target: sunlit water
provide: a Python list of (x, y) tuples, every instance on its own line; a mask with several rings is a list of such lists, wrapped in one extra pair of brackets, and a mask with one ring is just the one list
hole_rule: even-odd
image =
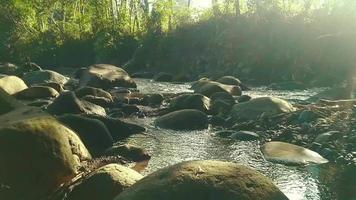
[[(127, 139), (128, 143), (140, 146), (147, 150), (152, 156), (144, 174), (148, 174), (159, 169), (182, 161), (211, 159), (235, 162), (249, 166), (261, 172), (273, 180), (278, 187), (292, 200), (299, 200), (306, 199), (310, 200), (329, 199), (328, 195), (321, 192), (320, 188), (324, 186), (319, 182), (318, 171), (316, 166), (304, 167), (294, 167), (271, 163), (265, 160), (262, 156), (258, 142), (244, 142), (221, 138), (214, 136), (214, 130), (210, 129), (202, 131), (175, 131), (160, 129), (155, 127), (153, 122), (155, 118), (147, 118), (145, 119), (130, 119), (135, 122), (145, 126), (148, 130), (146, 134), (133, 136)], [(189, 90), (190, 84), (180, 84), (160, 83), (152, 82), (149, 80), (138, 79), (137, 81), (139, 90), (144, 93), (169, 93), (192, 92)], [(246, 93), (254, 97), (263, 96), (276, 96), (293, 100), (304, 100), (319, 91), (316, 90), (308, 91), (299, 91), (295, 92), (266, 90), (266, 88), (254, 88), (254, 90)]]

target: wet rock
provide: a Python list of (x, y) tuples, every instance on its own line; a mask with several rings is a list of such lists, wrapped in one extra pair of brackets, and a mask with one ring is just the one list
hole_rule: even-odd
[(219, 100), (214, 101), (211, 106), (211, 112), (209, 113), (214, 114), (226, 114), (230, 112), (232, 107), (233, 106), (225, 101), (219, 99)]
[(169, 73), (161, 72), (157, 74), (154, 78), (155, 81), (160, 82), (172, 82), (173, 78), (173, 75)]
[(164, 96), (161, 94), (151, 94), (146, 96), (145, 96), (143, 101), (147, 102), (148, 105), (152, 106), (156, 106), (161, 105), (164, 100)]
[(115, 141), (126, 138), (134, 134), (136, 134), (141, 133), (146, 131), (146, 128), (143, 127), (139, 125), (123, 121), (119, 119), (104, 116), (92, 115), (85, 115), (90, 118), (97, 119), (104, 123), (110, 132), (114, 140)]
[(220, 78), (215, 81), (226, 85), (234, 85), (239, 86), (241, 85), (241, 81), (237, 78), (232, 76), (224, 76)]
[(288, 199), (273, 183), (273, 182), (258, 172), (247, 167), (233, 163), (217, 161), (188, 161), (164, 168), (149, 175), (139, 181), (115, 198), (115, 200), (139, 200), (143, 199), (148, 200), (166, 199), (175, 200), (179, 200), (183, 199), (192, 200), (221, 199), (228, 200), (238, 199), (253, 200), (257, 199), (276, 200)]
[(316, 102), (320, 100), (321, 99), (333, 100), (352, 99), (352, 88), (347, 87), (343, 86), (337, 86), (326, 90), (307, 99), (307, 101), (312, 102)]
[(145, 150), (137, 146), (136, 146), (125, 144), (126, 145), (122, 145), (114, 146), (110, 148), (105, 151), (105, 155), (110, 156), (120, 156), (126, 159), (127, 160), (135, 162), (139, 162), (147, 160), (149, 160), (151, 157)]
[(175, 111), (167, 114), (160, 117), (155, 120), (155, 125), (162, 128), (177, 130), (195, 130), (204, 129), (208, 127), (208, 119), (206, 114), (198, 110), (190, 109), (185, 109), (183, 110)]
[(10, 191), (1, 198), (5, 199), (28, 199), (32, 200), (42, 199), (42, 197), (57, 188), (61, 184), (69, 180), (75, 176), (82, 160), (91, 158), (89, 153), (77, 135), (69, 129), (51, 117), (44, 114), (36, 117), (23, 119), (23, 112), (19, 112), (14, 114), (10, 113), (0, 118), (7, 118), (11, 117), (11, 122), (2, 124), (0, 128), (0, 154), (2, 161), (0, 164), (0, 178), (1, 182), (5, 183), (10, 187)]
[(47, 110), (52, 114), (59, 115), (70, 113), (71, 114), (89, 114), (106, 115), (105, 109), (100, 106), (94, 104), (83, 100), (79, 100), (76, 96), (74, 92), (63, 92), (60, 96), (55, 99), (52, 104), (49, 105)]
[(208, 112), (210, 109), (210, 103), (211, 103), (209, 98), (203, 95), (199, 94), (182, 94), (184, 95), (179, 95), (179, 96), (171, 100), (169, 107), (170, 110), (173, 111), (185, 109), (194, 109), (199, 110), (203, 112)]
[(214, 126), (223, 126), (225, 123), (225, 119), (223, 117), (215, 115), (216, 116), (211, 116), (213, 117), (209, 118), (209, 124), (210, 124)]
[(225, 102), (231, 105), (235, 104), (236, 102), (233, 96), (230, 94), (226, 92), (218, 92), (213, 94), (212, 94), (210, 98), (213, 103), (218, 100), (224, 101)]
[(328, 131), (330, 132), (326, 132), (318, 135), (314, 140), (314, 142), (320, 143), (323, 144), (328, 142), (337, 138), (338, 135), (339, 137), (341, 133), (338, 131)]
[(59, 93), (63, 92), (64, 90), (64, 89), (63, 85), (62, 85), (58, 83), (53, 82), (49, 82), (47, 83), (43, 83), (35, 85), (36, 86), (43, 86), (50, 87), (54, 89)]
[(25, 84), (23, 80), (15, 76), (0, 76), (0, 88), (1, 88), (9, 94), (12, 95), (19, 92), (24, 90), (28, 88), (26, 84)]
[(80, 98), (84, 97), (85, 96), (89, 95), (97, 97), (102, 97), (107, 99), (112, 102), (113, 100), (113, 99), (112, 95), (108, 92), (104, 90), (99, 88), (89, 87), (82, 87), (75, 91), (76, 96)]
[(239, 86), (235, 86), (227, 85), (220, 83), (208, 80), (209, 79), (202, 79), (198, 81), (194, 83), (193, 82), (192, 89), (193, 89), (195, 93), (199, 93), (208, 97), (211, 97), (212, 94), (219, 92), (226, 92), (232, 94), (230, 95), (239, 96), (242, 94), (242, 91), (240, 87)]
[(312, 164), (320, 164), (327, 163), (328, 161), (317, 153), (308, 149), (295, 145), (283, 142), (279, 142), (273, 141), (274, 142), (269, 142), (262, 146), (261, 149), (263, 154), (266, 159), (270, 161), (279, 162), (287, 164), (297, 165)]
[(62, 75), (54, 71), (48, 70), (43, 70), (39, 71), (34, 71), (26, 73), (23, 77), (23, 81), (24, 80), (26, 84), (31, 85), (54, 82), (62, 85), (66, 84), (68, 82), (69, 78)]
[(113, 145), (113, 139), (110, 132), (107, 128), (104, 123), (99, 120), (88, 118), (84, 116), (70, 114), (66, 114), (59, 117), (57, 119), (71, 129), (77, 133), (79, 137), (80, 137), (84, 144), (93, 156), (97, 156), (104, 152), (105, 150)]
[(255, 140), (259, 138), (259, 135), (257, 133), (249, 131), (239, 131), (235, 132), (230, 136), (231, 138), (244, 141)]
[(85, 96), (81, 98), (86, 101), (100, 106), (105, 108), (110, 107), (113, 103), (113, 101), (107, 98), (103, 97), (88, 95)]
[(296, 110), (290, 103), (284, 100), (278, 98), (272, 97), (259, 97), (261, 98), (256, 98), (244, 103), (241, 103), (234, 105), (231, 114), (234, 118), (250, 120), (253, 120), (259, 118), (262, 114), (267, 117), (270, 116), (282, 113), (288, 113), (292, 112)]
[(124, 104), (123, 106), (122, 104), (121, 110), (124, 114), (129, 115), (139, 112), (141, 110), (135, 105), (130, 105)]
[(116, 87), (135, 88), (137, 87), (136, 84), (131, 78), (126, 71), (121, 68), (112, 65), (104, 64), (94, 64), (96, 65), (89, 66), (87, 70), (83, 72), (83, 74), (80, 79), (80, 86), (82, 87), (86, 86), (90, 86), (99, 88), (108, 89)]
[(298, 122), (301, 123), (309, 123), (317, 119), (318, 117), (319, 119), (319, 115), (310, 110), (305, 110), (303, 111), (302, 111), (298, 117)]
[(74, 187), (72, 191), (68, 195), (68, 200), (82, 200), (86, 199), (95, 200), (112, 200), (116, 196), (139, 180), (144, 176), (135, 171), (129, 168), (116, 164), (110, 164), (100, 168), (96, 170), (91, 174)]
[(241, 96), (236, 100), (240, 103), (242, 103), (250, 101), (252, 98), (251, 96), (247, 95), (243, 95)]
[(43, 86), (32, 86), (15, 94), (15, 97), (18, 99), (43, 99), (54, 98), (60, 95), (59, 94), (54, 88)]
[(41, 107), (45, 107), (52, 103), (52, 102), (51, 100), (39, 99), (40, 100), (36, 100), (26, 104), (28, 106)]

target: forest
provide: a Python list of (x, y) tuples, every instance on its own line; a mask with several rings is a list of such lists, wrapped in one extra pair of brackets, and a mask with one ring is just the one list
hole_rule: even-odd
[(102, 1), (88, 0), (67, 1), (63, 0), (10, 0), (1, 2), (0, 33), (0, 61), (22, 64), (28, 60), (47, 67), (81, 67), (96, 63), (109, 63), (124, 67), (131, 72), (144, 71), (163, 71), (196, 77), (203, 73), (219, 75), (230, 74), (259, 83), (270, 83), (284, 81), (300, 82), (312, 86), (329, 86), (344, 80), (355, 65), (354, 57), (356, 37), (355, 12), (356, 2), (352, 0), (214, 0), (195, 0), (211, 6), (203, 8), (194, 5), (194, 0), (106, 0)]

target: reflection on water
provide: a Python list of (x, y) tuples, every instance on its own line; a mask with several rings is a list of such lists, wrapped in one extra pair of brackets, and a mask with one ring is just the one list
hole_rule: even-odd
[[(279, 188), (292, 200), (299, 200), (306, 199), (310, 200), (329, 199), (328, 194), (322, 194), (319, 189), (324, 186), (319, 182), (318, 173), (314, 173), (308, 167), (294, 167), (271, 163), (264, 160), (257, 141), (247, 142), (237, 141), (215, 137), (212, 130), (196, 131), (175, 131), (156, 128), (153, 124), (154, 118), (148, 118), (144, 119), (130, 119), (137, 123), (143, 125), (148, 129), (147, 134), (143, 135), (136, 135), (127, 139), (128, 143), (140, 146), (147, 150), (152, 156), (151, 160), (143, 173), (148, 174), (159, 169), (182, 161), (211, 159), (235, 162), (249, 166), (259, 171), (272, 179)], [(150, 82), (150, 80), (138, 79), (137, 81), (139, 91), (146, 93), (169, 93), (190, 92), (189, 88), (190, 84), (175, 84)], [(261, 88), (256, 89), (247, 93), (253, 97), (264, 96), (277, 96), (287, 99), (304, 100), (319, 91), (305, 91), (293, 92), (271, 91)]]

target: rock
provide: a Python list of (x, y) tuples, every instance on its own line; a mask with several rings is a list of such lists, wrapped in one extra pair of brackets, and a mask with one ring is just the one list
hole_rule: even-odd
[(284, 100), (274, 97), (259, 97), (261, 98), (256, 98), (244, 103), (240, 103), (233, 106), (231, 113), (231, 115), (235, 118), (243, 119), (252, 120), (259, 118), (262, 114), (267, 117), (270, 116), (283, 113), (288, 113), (292, 112), (296, 110), (290, 103)]
[(118, 155), (130, 161), (137, 162), (146, 161), (144, 160), (149, 160), (151, 157), (145, 150), (139, 147), (131, 145), (126, 144), (122, 145), (114, 146), (106, 150), (105, 153), (106, 156), (118, 156)]
[(124, 114), (129, 115), (136, 113), (137, 113), (141, 110), (135, 105), (131, 105), (126, 104), (122, 105), (121, 110)]
[(82, 87), (86, 86), (90, 86), (99, 88), (108, 89), (116, 87), (137, 88), (136, 84), (131, 78), (126, 71), (121, 68), (112, 65), (104, 64), (96, 64), (91, 66), (84, 72), (80, 79), (80, 86)]
[(212, 102), (214, 102), (218, 100), (221, 100), (229, 104), (230, 105), (232, 105), (236, 103), (236, 102), (233, 96), (230, 94), (226, 92), (218, 92), (213, 94), (212, 94), (210, 98)]
[(233, 133), (232, 132), (231, 138), (244, 141), (255, 140), (259, 138), (259, 135), (257, 133), (249, 131), (238, 131)]
[(22, 71), (21, 68), (11, 63), (0, 63), (0, 74), (4, 74), (14, 76), (20, 76), (22, 75)]
[(210, 103), (211, 103), (209, 98), (203, 95), (199, 94), (183, 94), (171, 100), (169, 107), (169, 110), (173, 111), (185, 109), (194, 109), (199, 110), (203, 112), (208, 112), (210, 109)]
[(216, 161), (188, 161), (164, 168), (153, 173), (145, 177), (117, 196), (114, 200), (139, 200), (143, 199), (148, 200), (168, 199), (171, 200), (202, 200), (213, 199), (234, 200), (238, 199), (251, 200), (261, 199), (268, 200), (281, 200), (288, 199), (273, 183), (272, 181), (253, 169), (235, 163)]
[(53, 102), (50, 100), (43, 99), (39, 99), (34, 101), (33, 101), (26, 104), (28, 106), (41, 107), (45, 108), (46, 107)]
[(0, 117), (0, 121), (8, 120), (10, 117), (9, 123), (1, 123), (0, 132), (0, 154), (2, 161), (0, 164), (0, 181), (10, 187), (10, 192), (1, 197), (4, 199), (41, 199), (46, 195), (56, 189), (61, 184), (73, 178), (76, 174), (78, 169), (81, 165), (81, 161), (92, 158), (89, 153), (77, 135), (54, 119), (46, 114), (40, 114), (39, 116), (25, 119), (22, 110), (21, 112), (9, 113)]
[(82, 100), (84, 100), (91, 103), (98, 105), (105, 108), (112, 106), (113, 102), (113, 101), (104, 97), (93, 96), (91, 95), (87, 95), (83, 97), (82, 96)]
[(26, 84), (25, 84), (23, 80), (15, 76), (5, 76), (1, 77), (0, 75), (0, 88), (1, 88), (9, 94), (12, 95), (19, 92), (24, 90), (28, 88)]
[(152, 106), (156, 106), (161, 105), (164, 99), (164, 96), (161, 94), (151, 94), (146, 96), (145, 96), (143, 101), (147, 102), (148, 105)]
[(198, 110), (190, 109), (185, 109), (183, 110), (175, 111), (162, 116), (157, 118), (155, 121), (155, 125), (162, 128), (177, 130), (195, 130), (204, 129), (208, 127), (208, 119), (206, 114)]
[(219, 131), (215, 133), (215, 135), (221, 137), (225, 138), (229, 137), (234, 133), (236, 132), (232, 130), (221, 130), (223, 131)]
[(111, 200), (123, 191), (132, 185), (143, 177), (142, 175), (135, 171), (129, 168), (116, 164), (110, 164), (100, 168), (96, 170), (91, 174), (74, 187), (72, 191), (68, 195), (68, 200), (83, 200), (87, 199), (94, 200)]
[(59, 94), (54, 88), (43, 86), (33, 86), (31, 87), (26, 89), (19, 92), (15, 94), (15, 97), (19, 99), (41, 99), (54, 98), (60, 95)]
[(326, 90), (313, 96), (308, 99), (307, 100), (307, 101), (312, 102), (316, 102), (320, 100), (320, 99), (333, 100), (340, 100), (349, 99), (353, 99), (352, 91), (354, 91), (351, 88), (342, 86), (343, 87), (337, 86), (339, 87), (334, 87)]
[(316, 164), (320, 164), (327, 163), (328, 161), (317, 153), (308, 149), (295, 145), (283, 142), (279, 142), (273, 141), (274, 142), (269, 142), (262, 146), (261, 149), (264, 156), (267, 160), (272, 161), (295, 165)]
[(314, 112), (310, 110), (306, 110), (302, 111), (298, 117), (298, 122), (301, 123), (309, 123), (317, 119), (318, 117), (319, 119), (319, 115)]
[(69, 78), (62, 75), (54, 71), (48, 70), (43, 70), (39, 71), (34, 71), (26, 73), (23, 77), (23, 81), (24, 80), (26, 84), (31, 85), (54, 82), (62, 85), (66, 84), (69, 79)]
[(226, 92), (232, 94), (230, 95), (239, 96), (242, 94), (242, 91), (240, 87), (238, 86), (227, 85), (220, 83), (208, 80), (209, 79), (200, 79), (200, 80), (194, 83), (193, 82), (192, 89), (193, 89), (195, 93), (199, 93), (204, 95), (208, 97), (211, 97), (212, 94), (219, 92)]
[(223, 114), (230, 113), (232, 105), (222, 100), (217, 100), (213, 102), (211, 106), (211, 112), (209, 113), (214, 114)]
[(251, 100), (253, 98), (251, 96), (247, 95), (243, 95), (241, 96), (236, 100), (240, 103), (247, 102)]
[(126, 138), (134, 134), (136, 134), (141, 133), (146, 131), (146, 128), (143, 127), (139, 125), (123, 121), (119, 119), (107, 117), (106, 116), (90, 115), (85, 115), (90, 118), (97, 119), (104, 123), (110, 132), (114, 140), (114, 141)]
[(159, 73), (158, 74), (154, 76), (154, 80), (158, 82), (172, 82), (173, 79), (173, 75), (169, 73), (161, 72)]
[(226, 85), (234, 85), (239, 86), (241, 85), (241, 81), (235, 77), (231, 76), (224, 76), (220, 78), (215, 81)]
[(54, 89), (59, 93), (63, 92), (64, 90), (63, 85), (62, 85), (58, 83), (52, 82), (49, 82), (45, 83), (41, 83), (34, 86), (43, 86), (50, 87)]
[(0, 115), (7, 113), (14, 110), (15, 109), (19, 107), (25, 106), (24, 105), (20, 103), (13, 97), (9, 95), (6, 91), (1, 88), (0, 89)]
[(111, 94), (108, 92), (104, 90), (99, 88), (89, 87), (82, 87), (75, 91), (76, 96), (79, 98), (81, 98), (85, 96), (89, 95), (97, 97), (103, 97), (113, 102), (113, 98)]
[(337, 139), (338, 136), (341, 136), (341, 133), (338, 131), (328, 131), (330, 132), (326, 132), (318, 135), (314, 140), (314, 142), (322, 144), (324, 144), (330, 141)]
[(62, 94), (53, 101), (53, 103), (48, 106), (47, 110), (52, 114), (58, 115), (70, 113), (71, 114), (94, 114), (101, 115), (105, 116), (106, 114), (105, 109), (100, 106), (91, 103), (83, 100), (79, 100), (75, 95), (74, 92), (63, 92)]
[(70, 114), (66, 114), (59, 117), (57, 119), (71, 129), (76, 132), (90, 152), (93, 156), (97, 156), (104, 152), (108, 148), (110, 148), (113, 144), (113, 139), (110, 132), (107, 128), (104, 123), (99, 120), (88, 118), (84, 116)]
[(223, 126), (225, 123), (226, 122), (225, 119), (220, 116), (214, 115), (216, 116), (212, 116), (209, 120), (209, 124), (216, 126)]

